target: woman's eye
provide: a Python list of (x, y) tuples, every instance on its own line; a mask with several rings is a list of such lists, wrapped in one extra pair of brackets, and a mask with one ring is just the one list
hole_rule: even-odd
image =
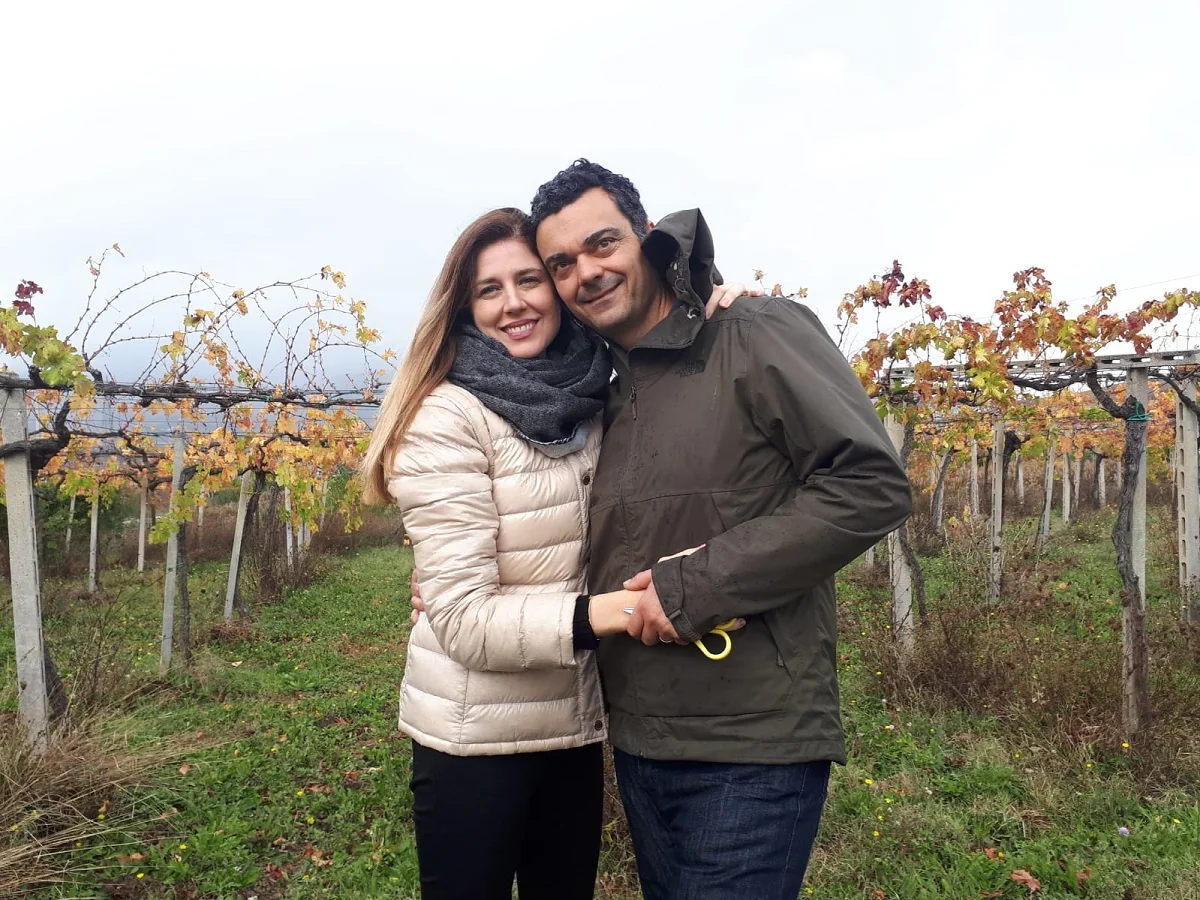
[(499, 289), (497, 285), (486, 285), (480, 289), (479, 296), (486, 297), (493, 295)]
[(521, 285), (529, 287), (538, 285), (541, 283), (541, 279), (534, 276), (527, 276), (520, 281)]

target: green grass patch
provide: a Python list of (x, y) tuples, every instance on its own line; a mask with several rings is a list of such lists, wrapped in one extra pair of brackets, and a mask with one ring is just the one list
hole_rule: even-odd
[[(411, 551), (382, 547), (335, 559), (316, 583), (260, 610), (250, 626), (212, 630), (223, 597), (224, 569), (217, 565), (197, 565), (190, 574), (198, 645), (190, 669), (156, 676), (161, 579), (114, 572), (103, 579), (107, 600), (94, 603), (64, 584), (48, 587), (48, 641), (76, 690), (98, 643), (112, 662), (110, 695), (126, 697), (104, 731), (122, 736), (133, 750), (171, 746), (140, 786), (110, 797), (113, 808), (135, 801), (163, 817), (115, 835), (89, 837), (73, 850), (73, 862), (93, 868), (40, 896), (114, 898), (416, 897), (416, 858), (410, 818), (409, 743), (396, 729), (396, 698), (405, 656)], [(1086, 741), (1062, 731), (1032, 701), (1038, 679), (1062, 679), (1061, 653), (1087, 642), (1091, 659), (1118, 661), (1119, 634), (1110, 628), (1118, 586), (1108, 541), (1082, 541), (1063, 529), (1038, 565), (1046, 578), (1025, 602), (1046, 604), (1047, 613), (1025, 630), (993, 626), (995, 643), (1025, 641), (1029, 668), (1012, 681), (1014, 695), (961, 703), (901, 690), (893, 675), (874, 663), (879, 645), (888, 639), (886, 585), (852, 568), (842, 577), (843, 637), (840, 661), (849, 764), (835, 769), (818, 845), (803, 895), (835, 900), (1030, 897), (1012, 873), (1026, 872), (1042, 886), (1035, 896), (1180, 900), (1200, 896), (1200, 807), (1193, 789), (1197, 753), (1178, 755), (1173, 769), (1147, 768), (1138, 761), (1151, 750), (1107, 730)], [(931, 608), (972, 590), (953, 555), (928, 560)], [(15, 710), (11, 621), (0, 623), (0, 710)], [(1172, 600), (1170, 560), (1154, 565), (1149, 583), (1156, 629), (1164, 627)], [(0, 821), (0, 843), (22, 839), (29, 820)], [(604, 866), (627, 864), (628, 853), (614, 845)], [(1186, 685), (1195, 671), (1169, 675)], [(623, 883), (615, 870), (602, 883)], [(631, 896), (612, 887), (603, 896)]]

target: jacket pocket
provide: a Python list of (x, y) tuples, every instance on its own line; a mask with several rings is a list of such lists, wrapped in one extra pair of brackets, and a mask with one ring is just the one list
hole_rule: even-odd
[(788, 621), (792, 609), (790, 605), (778, 608), (769, 611), (762, 617), (764, 624), (776, 650), (777, 656), (777, 665), (785, 669), (793, 679), (798, 669), (797, 651), (793, 628), (789, 626)]
[[(781, 710), (786, 707), (793, 683), (788, 667), (779, 665), (779, 651), (762, 617), (752, 617), (745, 628), (731, 634), (732, 648), (730, 655), (721, 661), (708, 660), (695, 646), (666, 645), (652, 647), (636, 646), (642, 677), (636, 687), (641, 715), (653, 717), (699, 717), (733, 716)], [(709, 636), (710, 648), (716, 649), (721, 639)]]

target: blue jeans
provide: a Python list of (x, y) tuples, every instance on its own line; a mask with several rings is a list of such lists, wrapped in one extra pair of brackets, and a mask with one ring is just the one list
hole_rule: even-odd
[(797, 900), (825, 801), (830, 769), (829, 761), (776, 765), (704, 763), (680, 761), (658, 761), (614, 751), (617, 779), (634, 846), (644, 900)]

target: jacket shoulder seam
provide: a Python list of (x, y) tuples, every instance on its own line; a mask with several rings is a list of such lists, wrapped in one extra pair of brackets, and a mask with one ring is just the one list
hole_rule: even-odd
[(785, 297), (773, 296), (756, 309), (746, 311), (749, 322), (745, 339), (746, 344), (740, 355), (743, 361), (742, 373), (749, 391), (746, 404), (752, 421), (760, 430), (767, 431), (760, 419), (754, 400), (757, 367), (752, 366), (754, 338), (753, 332), (760, 314), (769, 311), (773, 312), (781, 309), (783, 303), (797, 303)]

